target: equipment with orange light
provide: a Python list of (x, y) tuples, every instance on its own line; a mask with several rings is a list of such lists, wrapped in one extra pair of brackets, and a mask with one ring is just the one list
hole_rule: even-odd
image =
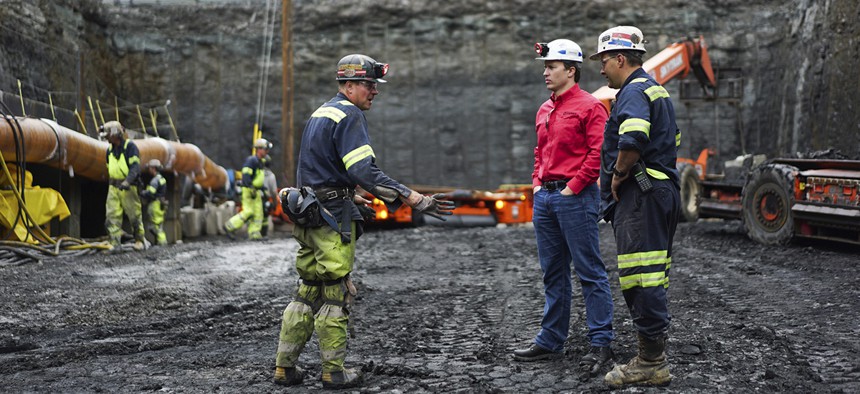
[[(515, 224), (530, 223), (532, 219), (532, 208), (533, 202), (532, 187), (528, 185), (503, 185), (493, 191), (469, 190), (452, 188), (421, 186), (410, 186), (410, 189), (423, 194), (433, 194), (442, 193), (445, 199), (454, 201), (453, 217), (478, 217), (488, 219), (481, 223), (506, 224)], [(390, 213), (383, 202), (362, 191), (364, 196), (372, 200), (371, 206), (376, 212), (375, 220), (368, 224), (385, 225), (389, 224), (410, 225), (420, 225), (425, 220), (419, 215), (415, 215), (411, 208), (404, 205)]]

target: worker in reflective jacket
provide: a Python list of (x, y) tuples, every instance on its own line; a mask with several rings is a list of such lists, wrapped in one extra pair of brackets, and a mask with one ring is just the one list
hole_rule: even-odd
[(230, 218), (225, 224), (223, 229), (229, 238), (234, 239), (234, 232), (250, 221), (248, 225), (248, 240), (258, 240), (262, 239), (261, 229), (264, 215), (261, 195), (265, 192), (264, 181), (265, 177), (264, 170), (263, 158), (267, 156), (272, 144), (264, 138), (260, 138), (255, 141), (254, 148), (254, 153), (245, 160), (242, 170), (242, 192), (241, 197), (242, 211)]
[(164, 216), (167, 202), (166, 198), (167, 180), (161, 175), (162, 165), (158, 159), (151, 159), (146, 167), (146, 171), (150, 174), (151, 178), (147, 186), (141, 193), (141, 197), (147, 204), (147, 214), (150, 224), (149, 230), (155, 239), (155, 244), (162, 246), (167, 244), (167, 238), (163, 228)]
[(635, 385), (667, 385), (671, 380), (665, 351), (671, 317), (669, 312), (667, 295), (672, 254), (672, 243), (680, 212), (679, 177), (675, 167), (680, 136), (672, 102), (667, 91), (642, 69), (642, 57), (645, 52), (643, 32), (632, 26), (618, 26), (603, 32), (598, 39), (598, 51), (590, 58), (602, 62), (601, 74), (607, 78), (609, 87), (619, 89), (604, 132), (604, 142), (601, 154), (601, 196), (603, 217), (612, 223), (615, 232), (620, 286), (638, 334), (638, 354), (625, 365), (618, 365), (604, 377), (606, 384), (613, 388)]
[(109, 187), (106, 202), (106, 227), (111, 245), (114, 251), (120, 250), (122, 232), (123, 212), (128, 217), (135, 240), (134, 249), (141, 250), (145, 248), (144, 231), (141, 209), (141, 203), (138, 193), (138, 178), (140, 174), (140, 161), (138, 148), (131, 140), (126, 139), (124, 127), (118, 121), (110, 121), (101, 126), (100, 136), (107, 139), (110, 143), (106, 153), (106, 163), (109, 176)]
[[(362, 217), (356, 203), (365, 204), (370, 202), (354, 194), (357, 184), (386, 203), (391, 211), (405, 203), (415, 211), (440, 217), (451, 213), (453, 202), (422, 195), (390, 178), (377, 167), (363, 111), (369, 110), (389, 67), (365, 55), (353, 54), (341, 58), (337, 68), (338, 94), (313, 112), (303, 131), (297, 169), (297, 187), (312, 189), (327, 216), (328, 224), (317, 226), (294, 225), (293, 236), (299, 244), (295, 265), (301, 279), (296, 298), (284, 309), (276, 359), (274, 383), (284, 385), (296, 385), (303, 381), (303, 372), (295, 365), (306, 343), (314, 332), (318, 335), (323, 388), (342, 388), (355, 386), (363, 382), (359, 371), (344, 367), (346, 352), (350, 299), (356, 292), (348, 275), (353, 269), (356, 241), (362, 233)], [(282, 195), (282, 201), (289, 201)]]

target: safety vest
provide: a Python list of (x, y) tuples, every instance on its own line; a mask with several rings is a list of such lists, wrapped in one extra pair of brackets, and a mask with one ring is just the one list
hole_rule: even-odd
[(156, 174), (152, 179), (149, 184), (146, 190), (150, 195), (153, 199), (163, 196), (167, 181), (161, 174)]
[(122, 150), (118, 158), (114, 156), (111, 151), (112, 148), (109, 148), (107, 156), (107, 166), (109, 174), (109, 178), (115, 180), (123, 180), (127, 177), (129, 170), (128, 160), (126, 159), (125, 154), (129, 141), (130, 140), (125, 140)]

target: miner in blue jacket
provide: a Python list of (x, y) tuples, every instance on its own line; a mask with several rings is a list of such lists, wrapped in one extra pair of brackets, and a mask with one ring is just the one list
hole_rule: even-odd
[(297, 187), (310, 187), (324, 209), (320, 210), (333, 225), (307, 226), (296, 224), (292, 233), (300, 246), (296, 259), (296, 268), (301, 279), (296, 298), (284, 310), (276, 358), (275, 384), (293, 385), (302, 383), (303, 375), (296, 362), (306, 343), (315, 331), (318, 336), (322, 366), (323, 388), (341, 388), (358, 386), (363, 380), (358, 370), (344, 367), (349, 317), (349, 303), (356, 290), (348, 277), (353, 268), (356, 241), (362, 232), (362, 217), (356, 202), (363, 206), (368, 201), (354, 194), (357, 185), (381, 200), (393, 211), (405, 203), (415, 211), (437, 216), (451, 214), (453, 202), (422, 195), (390, 178), (377, 167), (375, 154), (370, 144), (367, 122), (363, 111), (369, 111), (389, 66), (362, 54), (350, 54), (338, 61), (336, 77), (339, 85), (338, 94), (313, 112), (305, 127), (301, 142), (297, 171)]

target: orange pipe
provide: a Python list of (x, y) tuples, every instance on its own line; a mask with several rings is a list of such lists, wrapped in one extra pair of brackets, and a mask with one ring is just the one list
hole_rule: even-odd
[[(23, 134), (26, 162), (44, 164), (68, 172), (71, 177), (79, 176), (98, 181), (107, 181), (108, 175), (105, 160), (106, 152), (109, 144), (64, 127), (50, 120), (30, 118), (10, 118), (0, 120), (0, 150), (7, 161), (17, 161), (12, 125), (17, 121)], [(227, 179), (227, 171), (204, 155), (196, 145), (169, 141), (159, 138), (134, 139), (140, 151), (141, 164), (145, 164), (152, 159), (158, 159), (163, 163), (164, 169), (187, 175), (204, 188), (218, 191), (225, 187)]]

